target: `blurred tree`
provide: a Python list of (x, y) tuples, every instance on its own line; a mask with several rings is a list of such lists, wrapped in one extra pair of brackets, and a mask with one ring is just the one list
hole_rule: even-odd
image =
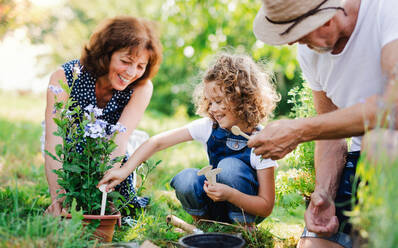
[(26, 10), (27, 10), (29, 6), (29, 2), (24, 0), (0, 0), (0, 40), (5, 36), (7, 32), (13, 30), (19, 26), (24, 24), (23, 17), (22, 13)]
[(260, 7), (260, 1), (252, 0), (241, 1), (235, 0), (153, 0), (140, 1), (91, 0), (86, 1), (72, 0), (66, 2), (58, 8), (49, 9), (44, 21), (39, 25), (30, 25), (32, 41), (48, 43), (53, 49), (51, 56), (54, 65), (58, 65), (70, 59), (79, 57), (81, 49), (95, 26), (103, 19), (117, 15), (130, 15), (155, 20), (158, 24), (164, 48), (164, 60), (158, 74), (154, 80), (155, 91), (149, 107), (153, 111), (157, 111), (171, 115), (181, 106), (185, 106), (191, 116), (195, 111), (191, 102), (191, 95), (195, 85), (201, 78), (200, 72), (205, 70), (212, 56), (222, 49), (230, 51), (249, 54), (256, 60), (265, 62), (266, 66), (275, 73), (275, 82), (283, 98), (277, 110), (277, 115), (285, 114), (290, 110), (285, 99), (289, 89), (299, 84), (301, 80), (297, 62), (295, 58), (295, 48), (283, 47), (273, 47), (265, 45), (256, 39), (252, 32), (252, 23), (257, 12)]

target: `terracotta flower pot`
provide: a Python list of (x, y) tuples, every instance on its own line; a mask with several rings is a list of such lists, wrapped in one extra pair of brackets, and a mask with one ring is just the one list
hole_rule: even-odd
[[(121, 215), (122, 214), (118, 213), (114, 215), (83, 215), (84, 219), (82, 220), (87, 223), (87, 224), (91, 222), (91, 220), (100, 220), (100, 224), (95, 231), (94, 234), (95, 237), (98, 237), (99, 240), (103, 242), (111, 242), (113, 237), (115, 225), (117, 222), (120, 228), (121, 224)], [(71, 218), (71, 214), (67, 214), (66, 218)]]

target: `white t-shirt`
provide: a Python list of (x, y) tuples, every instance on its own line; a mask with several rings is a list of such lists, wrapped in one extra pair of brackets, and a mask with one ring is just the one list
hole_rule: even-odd
[[(204, 145), (206, 152), (207, 150), (207, 142), (212, 132), (213, 122), (210, 118), (201, 118), (190, 123), (186, 126), (188, 129), (193, 139), (198, 141)], [(277, 162), (270, 159), (262, 159), (261, 156), (258, 156), (254, 154), (253, 149), (251, 149), (250, 160), (250, 165), (256, 170), (264, 169), (270, 167), (277, 166)]]
[[(367, 97), (384, 92), (387, 82), (387, 77), (382, 73), (381, 62), (381, 55), (382, 47), (394, 40), (398, 39), (398, 0), (361, 0), (360, 8), (356, 26), (345, 48), (340, 54), (334, 55), (330, 53), (320, 54), (313, 51), (305, 45), (298, 45), (298, 60), (305, 78), (313, 90), (326, 92), (326, 94), (338, 108), (345, 108), (364, 101)], [(356, 151), (360, 150), (361, 142), (361, 137), (354, 137), (352, 142), (351, 151)]]

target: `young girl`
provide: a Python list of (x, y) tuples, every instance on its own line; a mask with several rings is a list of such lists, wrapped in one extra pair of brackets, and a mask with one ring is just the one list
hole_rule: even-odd
[(196, 219), (205, 218), (226, 222), (253, 223), (260, 221), (269, 215), (272, 211), (274, 203), (274, 169), (276, 162), (256, 156), (251, 149), (247, 147), (245, 138), (233, 135), (230, 130), (233, 125), (237, 125), (242, 131), (250, 135), (259, 130), (259, 123), (267, 117), (273, 110), (279, 98), (269, 81), (269, 77), (248, 56), (221, 54), (213, 65), (208, 69), (201, 84), (197, 86), (195, 103), (197, 107), (197, 113), (205, 118), (196, 120), (186, 126), (158, 134), (142, 144), (123, 167), (109, 170), (98, 185), (106, 183), (108, 190), (119, 184), (141, 164), (156, 152), (185, 141), (197, 140), (203, 144), (207, 152), (210, 164), (215, 168), (222, 168), (215, 185), (210, 185), (204, 176), (197, 176), (198, 169), (194, 168), (185, 169), (176, 175), (171, 182), (171, 186), (176, 190), (176, 194), (184, 209)]

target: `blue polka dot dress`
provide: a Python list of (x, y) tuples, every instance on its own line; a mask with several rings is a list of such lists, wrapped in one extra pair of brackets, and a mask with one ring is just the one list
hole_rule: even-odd
[[(89, 72), (83, 68), (82, 68), (81, 72), (75, 81), (71, 92), (71, 96), (82, 109), (86, 108), (90, 104), (97, 107), (97, 101), (95, 93), (95, 86), (96, 78)], [(133, 92), (132, 89), (127, 88), (123, 91), (113, 90), (113, 94), (111, 99), (103, 109), (103, 113), (99, 118), (113, 125), (115, 125), (118, 121)], [(137, 197), (133, 184), (133, 174), (131, 174), (120, 184), (116, 188), (129, 203), (137, 207), (145, 207), (149, 199)], [(62, 65), (69, 87), (71, 87), (73, 82), (73, 68), (76, 64), (81, 67), (79, 60), (72, 60)], [(82, 147), (78, 147), (77, 150), (82, 149)], [(127, 155), (124, 161), (124, 163), (127, 159)]]

